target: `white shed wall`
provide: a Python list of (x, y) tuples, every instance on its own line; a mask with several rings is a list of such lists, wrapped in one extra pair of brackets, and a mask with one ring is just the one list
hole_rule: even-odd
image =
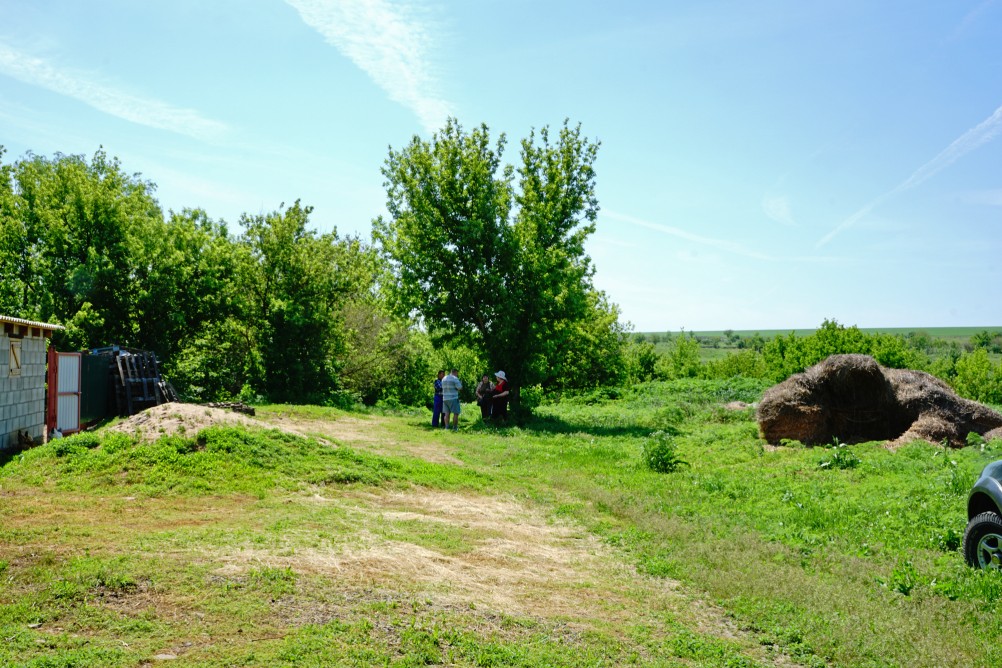
[(46, 341), (46, 337), (26, 335), (21, 339), (21, 376), (10, 376), (10, 337), (0, 328), (0, 449), (14, 447), (18, 445), (18, 432), (26, 431), (36, 443), (42, 443), (45, 430)]

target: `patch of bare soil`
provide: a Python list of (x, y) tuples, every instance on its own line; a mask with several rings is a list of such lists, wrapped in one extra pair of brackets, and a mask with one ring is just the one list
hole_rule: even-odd
[(269, 413), (255, 418), (229, 410), (200, 405), (175, 402), (149, 408), (114, 425), (109, 430), (133, 435), (148, 443), (166, 435), (183, 434), (192, 435), (207, 427), (215, 425), (241, 425), (269, 429), (274, 428), (303, 437), (314, 438), (327, 446), (335, 442), (383, 454), (402, 454), (417, 457), (431, 462), (463, 466), (463, 462), (445, 451), (441, 443), (432, 438), (413, 441), (397, 439), (383, 427), (386, 420), (377, 416), (340, 416), (335, 419), (330, 419), (280, 413)]
[(161, 405), (144, 410), (112, 426), (109, 430), (137, 436), (143, 441), (151, 442), (165, 435), (184, 434), (192, 435), (207, 427), (219, 424), (234, 425), (263, 426), (261, 422), (245, 415), (224, 409), (175, 402)]
[(373, 429), (378, 423), (378, 419), (369, 417), (340, 416), (336, 419), (329, 419), (289, 415), (282, 413), (273, 414), (267, 412), (259, 417), (262, 423), (288, 432), (321, 439), (325, 438), (352, 445), (361, 444), (376, 444), (381, 439)]
[[(177, 402), (150, 407), (108, 428), (109, 430), (126, 433), (137, 437), (144, 442), (151, 442), (163, 436), (176, 434), (193, 435), (205, 428), (216, 425), (238, 425), (270, 429), (277, 429), (303, 437), (310, 437), (311, 435), (291, 422), (266, 421), (227, 409)], [(317, 435), (312, 435), (328, 446), (330, 443)]]

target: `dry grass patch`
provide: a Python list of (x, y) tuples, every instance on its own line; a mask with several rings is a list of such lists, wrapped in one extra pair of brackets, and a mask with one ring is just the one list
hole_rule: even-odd
[(270, 409), (260, 412), (261, 419), (268, 424), (287, 431), (328, 439), (365, 451), (391, 456), (404, 455), (439, 464), (463, 466), (464, 462), (447, 452), (448, 447), (441, 439), (450, 438), (455, 435), (442, 432), (430, 432), (427, 437), (421, 436), (416, 439), (402, 439), (388, 427), (394, 421), (380, 416), (366, 416), (342, 415), (332, 418)]
[[(337, 498), (306, 496), (307, 503), (335, 503), (348, 510), (352, 524), (365, 528), (350, 542), (329, 550), (295, 547), (295, 538), (276, 550), (251, 547), (209, 557), (219, 565), (215, 575), (242, 581), (253, 570), (263, 568), (290, 569), (304, 580), (336, 583), (336, 590), (318, 595), (282, 597), (275, 601), (275, 613), (293, 623), (318, 623), (348, 616), (360, 606), (384, 604), (405, 605), (420, 600), (424, 615), (451, 611), (479, 620), (474, 626), (496, 630), (498, 618), (525, 618), (572, 633), (598, 631), (624, 637), (627, 629), (646, 625), (655, 636), (672, 633), (663, 624), (679, 622), (696, 633), (710, 634), (743, 645), (756, 659), (786, 665), (783, 657), (770, 656), (747, 634), (739, 630), (720, 608), (693, 596), (674, 581), (643, 576), (617, 558), (610, 548), (577, 526), (553, 520), (513, 499), (422, 489), (403, 491), (365, 492)], [(399, 522), (420, 534), (423, 528), (463, 531), (464, 549), (444, 551), (406, 538), (406, 528), (394, 539), (370, 528)]]

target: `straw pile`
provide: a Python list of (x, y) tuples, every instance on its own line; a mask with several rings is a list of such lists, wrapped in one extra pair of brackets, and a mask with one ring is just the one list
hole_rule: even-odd
[(797, 440), (806, 444), (826, 444), (837, 438), (840, 442), (851, 443), (884, 439), (895, 445), (918, 439), (934, 442), (947, 441), (953, 447), (965, 446), (968, 433), (973, 432), (991, 438), (1002, 438), (1002, 414), (975, 402), (957, 396), (949, 386), (926, 372), (883, 368), (871, 357), (863, 355), (835, 355), (767, 390), (759, 405), (757, 415), (761, 436), (770, 443), (777, 444), (784, 439)]

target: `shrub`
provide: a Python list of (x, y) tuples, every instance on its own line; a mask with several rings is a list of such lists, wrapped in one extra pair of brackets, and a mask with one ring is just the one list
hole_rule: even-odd
[(700, 357), (700, 345), (698, 340), (690, 334), (674, 338), (666, 352), (657, 359), (655, 366), (654, 375), (657, 379), (666, 380), (685, 378), (693, 378), (699, 376), (702, 369), (702, 363)]
[(628, 377), (633, 382), (642, 382), (652, 380), (655, 376), (655, 369), (659, 356), (653, 344), (649, 342), (633, 342), (628, 345), (625, 352)]
[(643, 446), (643, 461), (647, 468), (657, 473), (671, 473), (683, 466), (688, 466), (688, 463), (681, 459), (677, 451), (677, 447), (671, 434), (662, 430), (651, 433)]
[(995, 366), (984, 349), (979, 348), (972, 353), (961, 355), (955, 364), (956, 377), (953, 382), (955, 388), (960, 395), (977, 401), (996, 404), (1002, 403), (1002, 368)]
[(746, 349), (717, 360), (711, 360), (704, 365), (704, 373), (708, 378), (723, 379), (741, 376), (748, 378), (768, 378), (768, 369), (762, 354), (754, 350)]
[(521, 406), (527, 410), (532, 411), (538, 407), (542, 403), (544, 395), (544, 389), (539, 385), (532, 385), (519, 388), (519, 395)]

